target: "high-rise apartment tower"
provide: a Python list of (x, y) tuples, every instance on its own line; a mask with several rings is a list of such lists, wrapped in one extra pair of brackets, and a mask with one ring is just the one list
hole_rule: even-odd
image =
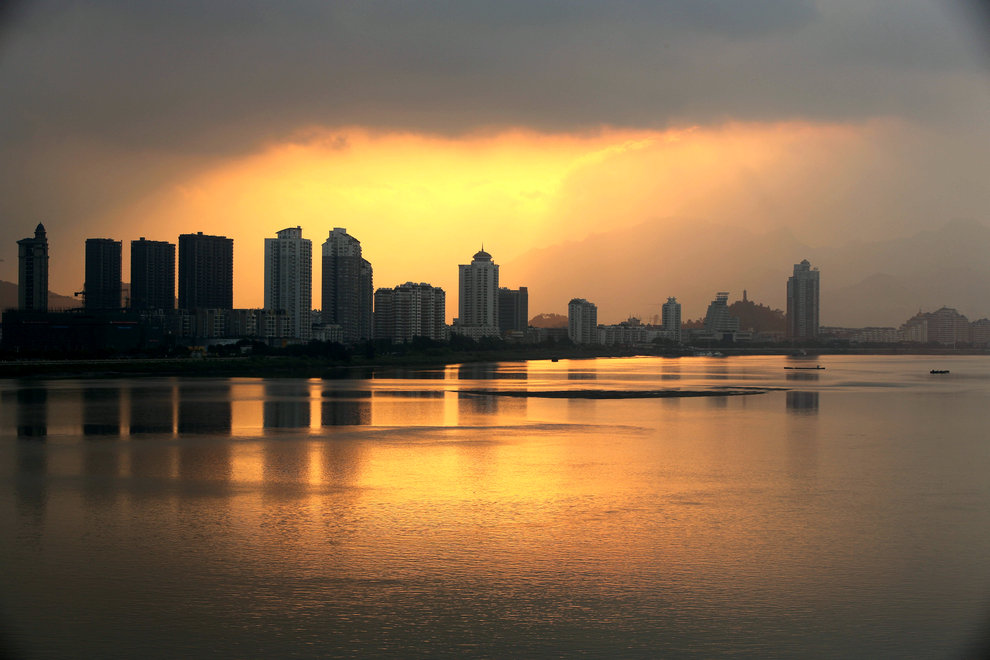
[(514, 331), (525, 331), (528, 326), (528, 287), (521, 287), (517, 290), (501, 287), (498, 291), (498, 312), (499, 328), (501, 332)]
[(787, 337), (795, 339), (804, 339), (817, 338), (819, 331), (819, 296), (820, 285), (819, 272), (817, 268), (812, 268), (808, 260), (804, 260), (798, 264), (795, 264), (793, 274), (787, 281), (787, 311), (786, 315), (787, 329)]
[(222, 236), (210, 236), (199, 232), (195, 234), (183, 234), (179, 236), (179, 288), (178, 303), (180, 309), (233, 309), (233, 239)]
[(382, 288), (375, 292), (375, 315), (374, 330), (375, 338), (401, 343), (409, 342), (415, 337), (422, 337), (438, 341), (445, 339), (445, 293), (443, 289), (424, 283), (407, 282), (392, 289)]
[(370, 262), (362, 258), (362, 250), (359, 240), (347, 234), (345, 228), (334, 228), (322, 246), (322, 323), (340, 325), (343, 342), (350, 343), (372, 338), (373, 284), (373, 272)]
[(597, 330), (597, 306), (584, 299), (575, 298), (568, 302), (568, 337), (576, 344), (598, 343)]
[(34, 237), (18, 240), (18, 256), (19, 260), (18, 283), (18, 307), (22, 310), (46, 312), (48, 305), (48, 264), (49, 260), (47, 236), (43, 224), (39, 223), (36, 228)]
[(175, 308), (175, 285), (176, 245), (165, 241), (150, 241), (141, 236), (140, 240), (131, 240), (131, 256), (130, 307), (135, 310), (170, 310)]
[(662, 305), (661, 310), (662, 327), (669, 338), (677, 342), (681, 342), (681, 304), (677, 302), (676, 297), (669, 297), (666, 303)]
[(265, 238), (265, 292), (264, 303), (265, 309), (273, 311), (284, 310), (289, 316), (291, 328), (290, 333), (292, 337), (308, 341), (312, 335), (311, 303), (312, 299), (312, 241), (302, 238), (301, 227), (289, 228), (277, 232), (277, 238)]
[(84, 290), (85, 294), (84, 305), (87, 310), (117, 310), (121, 308), (121, 295), (122, 291), (121, 272), (122, 243), (113, 239), (91, 238), (85, 242), (85, 281)]

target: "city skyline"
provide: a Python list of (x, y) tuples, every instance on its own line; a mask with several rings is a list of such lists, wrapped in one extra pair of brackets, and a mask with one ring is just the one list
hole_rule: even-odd
[[(312, 244), (297, 227), (276, 231), (277, 239), (266, 238), (264, 308), (240, 308), (241, 312), (266, 310), (286, 315), (287, 327), (273, 336), (307, 339), (311, 336), (309, 325), (303, 322), (304, 308), (319, 314), (319, 322), (344, 326), (355, 323), (364, 330), (347, 330), (348, 342), (380, 335), (371, 325), (377, 310), (378, 295), (372, 285), (372, 264), (361, 257), (361, 244), (343, 228), (334, 228), (323, 246), (324, 258), (333, 261), (335, 253), (355, 257), (356, 272), (350, 278), (363, 292), (360, 319), (339, 323), (340, 310), (323, 313), (313, 299), (311, 270)], [(97, 311), (117, 308), (139, 310), (174, 310), (176, 299), (169, 294), (175, 287), (175, 244), (143, 238), (131, 241), (132, 281), (124, 292), (120, 266), (122, 241), (106, 238), (86, 239), (87, 279), (93, 282), (94, 295), (87, 304), (86, 291), (78, 292), (81, 306)], [(528, 286), (515, 290), (498, 286), (498, 267), (490, 254), (482, 250), (475, 254), (471, 265), (459, 265), (461, 284), (458, 294), (458, 308), (483, 306), (471, 312), (471, 317), (486, 318), (494, 324), (454, 323), (448, 324), (463, 334), (480, 336), (524, 329), (528, 316)], [(887, 341), (868, 337), (890, 337), (894, 331), (890, 324), (849, 325), (822, 323), (819, 310), (820, 300), (819, 270), (806, 259), (793, 267), (794, 274), (788, 278), (786, 311), (784, 336), (794, 339), (814, 339), (825, 325), (832, 331), (859, 328), (862, 341)], [(38, 278), (48, 278), (47, 233), (39, 223), (34, 237), (18, 240), (19, 262), (18, 305), (7, 309), (31, 310), (38, 302), (33, 300)], [(233, 239), (199, 233), (179, 236), (179, 243), (186, 243), (186, 271), (204, 270), (209, 273), (232, 272)], [(727, 311), (729, 292), (719, 292), (700, 322), (708, 333), (734, 333), (747, 342), (749, 333)], [(628, 326), (628, 322), (646, 329), (640, 318), (653, 319), (653, 325), (660, 325), (660, 313), (606, 320), (602, 327)], [(209, 278), (208, 296), (232, 299), (232, 281), (223, 282), (220, 276)], [(674, 297), (668, 297), (667, 303), (659, 306), (664, 318), (677, 319), (676, 328), (680, 327), (681, 305)], [(430, 302), (430, 320), (418, 321), (424, 326), (444, 322), (444, 306)], [(394, 286), (394, 293), (404, 295), (408, 287), (423, 287), (440, 292), (442, 302), (444, 289), (425, 283), (407, 283)], [(918, 317), (956, 309), (943, 304), (935, 306), (918, 306)], [(228, 306), (179, 305), (179, 309), (234, 309)], [(333, 293), (334, 285), (333, 278), (322, 282), (323, 294)], [(665, 321), (660, 329), (666, 338), (676, 338)], [(976, 323), (978, 336), (983, 336), (985, 316)], [(894, 325), (906, 327), (914, 321), (898, 319)], [(607, 343), (622, 341), (622, 334), (608, 337)], [(292, 252), (291, 259), (285, 254), (280, 264), (276, 253)], [(476, 287), (479, 271), (486, 286)], [(465, 294), (465, 282), (478, 292)], [(210, 254), (222, 257), (214, 263), (208, 263)], [(427, 337), (440, 336), (433, 325)], [(290, 285), (295, 291), (275, 291)], [(905, 329), (905, 337), (919, 334)], [(465, 272), (476, 272), (474, 277), (465, 277)], [(110, 300), (120, 300), (120, 305), (111, 305)], [(190, 247), (197, 242), (205, 244), (197, 248)], [(40, 255), (42, 268), (35, 267)], [(741, 301), (747, 301), (745, 288)], [(197, 278), (186, 276), (194, 284)], [(378, 291), (393, 292), (387, 287)]]
[[(457, 277), (444, 267), (480, 240), (530, 285), (534, 312), (579, 293), (601, 300), (603, 318), (643, 313), (690, 283), (682, 269), (658, 269), (654, 288), (613, 304), (595, 293), (569, 290), (549, 276), (533, 280), (544, 250), (632, 231), (665, 234), (707, 222), (762, 233), (788, 229), (798, 241), (823, 252), (845, 242), (899, 239), (959, 218), (986, 224), (990, 195), (980, 178), (990, 126), (990, 100), (980, 24), (965, 3), (898, 2), (761, 3), (701, 9), (694, 2), (602, 7), (556, 2), (402, 9), (418, 18), (403, 32), (383, 7), (300, 2), (277, 19), (252, 7), (122, 6), (95, 2), (58, 11), (44, 3), (22, 3), (5, 16), (5, 56), (0, 63), (0, 82), (10, 94), (0, 113), (4, 148), (0, 156), (0, 213), (11, 220), (0, 231), (8, 246), (24, 236), (18, 227), (43, 222), (52, 237), (51, 289), (65, 294), (82, 289), (83, 256), (72, 247), (90, 236), (144, 236), (157, 241), (202, 229), (236, 239), (237, 307), (261, 307), (263, 245), (250, 237), (269, 234), (273, 226), (299, 226), (312, 237), (343, 223), (362, 239), (381, 283), (428, 282), (453, 292)], [(780, 308), (784, 299), (741, 278), (738, 285)], [(0, 263), (0, 280), (17, 281), (12, 248)], [(832, 273), (840, 268), (817, 255), (797, 250), (809, 258)], [(632, 250), (628, 242), (607, 264), (618, 267)], [(689, 235), (677, 250), (694, 251), (702, 238)], [(151, 26), (155, 39), (129, 40)], [(223, 57), (214, 57), (215, 43), (228, 44)], [(184, 58), (173, 58), (175, 42), (183, 44)], [(692, 291), (685, 314), (696, 317)], [(951, 274), (939, 272), (930, 281), (947, 281)], [(60, 67), (71, 52), (74, 68)]]

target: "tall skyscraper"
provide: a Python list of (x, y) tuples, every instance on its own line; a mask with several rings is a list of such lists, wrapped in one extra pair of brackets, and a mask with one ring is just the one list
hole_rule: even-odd
[(375, 293), (375, 310), (374, 335), (376, 339), (386, 339), (402, 343), (409, 342), (415, 337), (423, 337), (437, 341), (445, 339), (445, 293), (443, 289), (424, 283), (407, 282), (392, 289), (380, 288)]
[(18, 307), (22, 310), (46, 312), (48, 305), (48, 264), (49, 260), (47, 236), (43, 224), (39, 223), (36, 228), (34, 237), (18, 240), (19, 271), (18, 276)]
[(575, 298), (568, 302), (568, 337), (576, 344), (597, 343), (597, 306), (584, 299)]
[(498, 290), (498, 312), (499, 328), (502, 333), (509, 331), (525, 331), (528, 327), (528, 287), (521, 287), (517, 290), (501, 287)]
[(676, 297), (669, 297), (666, 302), (661, 308), (662, 327), (664, 331), (668, 333), (669, 338), (677, 342), (681, 342), (681, 305), (677, 302)]
[(289, 316), (291, 328), (290, 336), (309, 341), (312, 335), (312, 244), (310, 240), (302, 238), (301, 226), (295, 228), (288, 228), (277, 232), (277, 238), (265, 238), (265, 292), (264, 305), (266, 310), (284, 310)]
[(91, 238), (86, 240), (85, 249), (85, 281), (84, 290), (85, 294), (84, 305), (87, 310), (119, 310), (122, 304), (121, 297), (122, 289), (121, 274), (122, 242), (111, 239)]
[(808, 260), (804, 260), (798, 264), (794, 265), (793, 275), (787, 280), (787, 311), (786, 315), (787, 329), (787, 337), (797, 339), (817, 338), (819, 331), (819, 295), (820, 285), (818, 268), (812, 268)]
[(491, 255), (482, 249), (474, 254), (471, 264), (459, 265), (459, 285), (458, 318), (456, 326), (473, 336), (499, 335), (499, 327), (497, 296), (499, 272), (499, 266), (492, 261)]
[(175, 244), (164, 241), (150, 241), (142, 237), (138, 241), (131, 240), (131, 277), (130, 286), (131, 296), (130, 307), (135, 310), (170, 310), (175, 308)]
[(210, 236), (199, 232), (195, 234), (183, 234), (179, 236), (179, 288), (178, 303), (180, 309), (233, 309), (233, 239), (222, 236)]
[(322, 246), (322, 320), (324, 324), (335, 324), (341, 327), (342, 339), (346, 344), (372, 338), (373, 282), (371, 263), (362, 258), (362, 250), (359, 240), (347, 234), (345, 228), (334, 228)]

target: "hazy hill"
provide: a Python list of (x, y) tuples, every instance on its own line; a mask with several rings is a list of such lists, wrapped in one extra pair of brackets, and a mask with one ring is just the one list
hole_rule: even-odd
[(537, 328), (568, 328), (568, 316), (555, 313), (541, 313), (529, 320), (529, 326)]
[[(4, 281), (0, 281), (0, 310), (12, 309), (17, 308), (18, 302), (18, 289), (17, 284)], [(49, 291), (49, 308), (53, 310), (73, 308), (82, 306), (81, 300), (75, 297), (59, 295), (53, 292)]]
[(928, 310), (947, 304), (973, 319), (990, 315), (990, 228), (978, 222), (956, 221), (907, 237), (869, 243), (855, 242), (829, 247), (814, 247), (804, 244), (784, 229), (761, 234), (741, 227), (723, 227), (711, 223), (669, 220), (652, 222), (530, 251), (501, 269), (529, 288), (531, 307), (562, 312), (570, 298), (583, 297), (599, 305), (599, 322), (616, 322), (628, 317), (651, 318), (668, 296), (676, 296), (683, 306), (684, 319), (701, 317), (717, 291), (730, 291), (730, 300), (739, 300), (745, 288), (749, 298), (763, 301), (772, 308), (786, 308), (786, 283), (795, 263), (806, 258), (822, 272), (822, 325), (898, 325), (922, 308)]

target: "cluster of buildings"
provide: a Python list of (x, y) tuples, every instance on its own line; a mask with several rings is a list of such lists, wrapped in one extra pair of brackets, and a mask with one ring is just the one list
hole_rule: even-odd
[(899, 327), (876, 327), (856, 328), (824, 327), (820, 330), (825, 338), (843, 340), (858, 344), (886, 344), (901, 343), (934, 344), (949, 347), (965, 346), (978, 347), (990, 347), (990, 319), (984, 318), (972, 322), (954, 308), (942, 307), (934, 312), (918, 312)]
[(529, 327), (528, 288), (511, 289), (499, 286), (499, 267), (482, 247), (469, 263), (458, 266), (458, 317), (446, 325), (446, 291), (426, 283), (405, 282), (394, 287), (373, 289), (373, 265), (362, 256), (361, 242), (342, 228), (333, 228), (322, 245), (322, 309), (313, 309), (312, 242), (303, 236), (301, 226), (287, 228), (264, 240), (264, 307), (257, 309), (233, 308), (233, 238), (196, 233), (179, 235), (176, 243), (140, 239), (130, 241), (130, 288), (125, 292), (122, 282), (122, 241), (105, 238), (86, 239), (82, 311), (48, 312), (48, 243), (44, 225), (38, 224), (34, 236), (19, 241), (18, 311), (4, 314), (4, 343), (10, 345), (38, 348), (59, 347), (71, 350), (99, 344), (119, 348), (146, 346), (171, 336), (189, 344), (231, 341), (247, 338), (277, 344), (315, 340), (353, 344), (370, 339), (406, 343), (418, 337), (444, 342), (452, 332), (473, 338), (499, 337), (526, 342), (568, 338), (576, 344), (631, 345), (657, 342), (700, 344), (720, 342), (838, 339), (856, 343), (886, 343), (905, 342), (990, 346), (990, 319), (970, 322), (951, 307), (914, 316), (899, 328), (851, 329), (820, 327), (820, 274), (806, 259), (795, 265), (787, 283), (786, 332), (756, 334), (740, 328), (740, 321), (729, 313), (728, 292), (718, 292), (707, 309), (702, 327), (682, 328), (680, 303), (672, 296), (661, 307), (661, 324), (647, 325), (634, 318), (614, 325), (599, 325), (596, 304), (580, 297), (569, 300), (567, 328), (539, 329)]
[(814, 340), (819, 337), (820, 282), (819, 271), (804, 260), (794, 266), (793, 275), (787, 280), (787, 329), (784, 337), (773, 333), (758, 333), (741, 330), (739, 319), (731, 315), (728, 300), (729, 292), (718, 292), (709, 305), (701, 328), (682, 329), (681, 306), (673, 296), (661, 307), (661, 325), (645, 325), (635, 318), (613, 325), (597, 325), (597, 306), (585, 299), (575, 298), (568, 304), (568, 336), (574, 343), (612, 345), (646, 344), (662, 340), (674, 343), (707, 344), (727, 342), (778, 341), (785, 338), (794, 341)]
[(131, 282), (126, 293), (122, 281), (122, 241), (104, 238), (86, 239), (82, 311), (48, 312), (48, 243), (44, 226), (39, 224), (33, 237), (19, 241), (18, 311), (4, 314), (5, 343), (30, 348), (58, 347), (72, 350), (95, 344), (126, 348), (174, 337), (189, 343), (210, 343), (247, 338), (275, 343), (307, 342), (313, 339), (350, 344), (372, 339), (408, 342), (417, 336), (443, 342), (453, 331), (472, 337), (528, 337), (528, 290), (499, 287), (499, 267), (482, 248), (459, 272), (459, 315), (452, 326), (446, 325), (446, 294), (442, 288), (410, 282), (374, 291), (372, 264), (362, 256), (361, 242), (342, 228), (333, 228), (322, 246), (322, 309), (313, 310), (312, 241), (303, 237), (301, 227), (286, 228), (265, 240), (263, 309), (234, 309), (233, 304), (233, 238), (196, 233), (180, 235), (176, 243), (141, 239), (131, 241)]

